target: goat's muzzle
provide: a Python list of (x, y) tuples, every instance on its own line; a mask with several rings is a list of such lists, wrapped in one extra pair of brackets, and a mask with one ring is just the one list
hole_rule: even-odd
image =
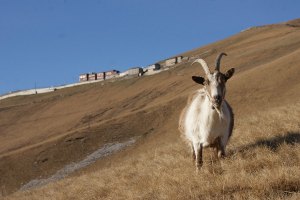
[(223, 100), (221, 96), (219, 95), (217, 95), (213, 97), (213, 103), (216, 108), (220, 108), (221, 104), (222, 104), (222, 100)]

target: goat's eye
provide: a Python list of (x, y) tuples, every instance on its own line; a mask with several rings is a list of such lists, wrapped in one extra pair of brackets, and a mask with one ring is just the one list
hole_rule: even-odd
[(221, 83), (225, 82), (225, 78), (222, 76), (220, 76), (218, 80), (219, 83)]

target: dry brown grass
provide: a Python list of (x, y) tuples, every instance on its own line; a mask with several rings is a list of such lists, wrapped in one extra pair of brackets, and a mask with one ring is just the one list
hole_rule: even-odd
[(35, 190), (16, 193), (7, 199), (300, 199), (300, 126), (299, 122), (300, 116), (300, 101), (296, 104), (283, 106), (262, 112), (257, 112), (238, 119), (233, 137), (228, 148), (228, 157), (220, 162), (214, 158), (213, 154), (210, 150), (206, 150), (204, 156), (204, 167), (197, 173), (185, 145), (179, 138), (178, 132), (174, 133), (169, 133), (165, 140), (157, 140), (153, 137), (151, 142), (138, 146), (134, 154), (128, 154), (111, 162), (110, 166), (97, 171), (64, 180)]
[[(186, 144), (181, 139), (177, 129), (179, 116), (189, 94), (199, 87), (190, 80), (192, 75), (202, 73), (198, 66), (183, 63), (173, 69), (151, 77), (144, 77), (102, 84), (94, 84), (60, 90), (53, 93), (12, 98), (0, 102), (0, 195), (9, 195), (4, 199), (300, 199), (300, 160), (299, 156), (300, 140), (300, 72), (299, 68), (300, 58), (300, 36), (299, 27), (282, 24), (249, 30), (224, 40), (186, 53), (187, 56), (198, 55), (208, 50), (212, 52), (204, 57), (209, 64), (213, 63), (218, 52), (225, 51), (229, 56), (223, 62), (222, 71), (234, 66), (237, 72), (228, 83), (227, 99), (233, 107), (236, 121), (233, 136), (228, 147), (228, 157), (220, 162), (215, 158), (213, 152), (208, 149), (204, 151), (204, 166), (197, 174)], [(33, 179), (49, 177), (64, 166), (72, 162), (82, 160), (87, 155), (109, 142), (121, 142), (136, 136), (142, 137), (136, 145), (114, 155), (105, 158), (61, 181), (28, 191), (15, 192), (23, 185)]]

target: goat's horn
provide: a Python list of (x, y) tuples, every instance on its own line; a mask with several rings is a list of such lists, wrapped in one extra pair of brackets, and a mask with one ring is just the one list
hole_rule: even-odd
[(227, 54), (222, 52), (222, 53), (219, 54), (216, 60), (216, 65), (215, 70), (218, 71), (220, 70), (220, 62), (223, 55), (227, 56)]
[(211, 75), (210, 74), (210, 73), (207, 63), (202, 59), (197, 59), (191, 64), (194, 65), (192, 64), (197, 63), (201, 64), (201, 65), (207, 76)]

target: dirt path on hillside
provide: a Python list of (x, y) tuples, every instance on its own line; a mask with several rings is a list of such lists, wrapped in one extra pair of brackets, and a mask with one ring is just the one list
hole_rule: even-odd
[(106, 156), (108, 156), (125, 148), (135, 143), (138, 138), (134, 138), (122, 143), (110, 143), (106, 144), (101, 148), (97, 150), (89, 155), (84, 159), (78, 162), (72, 163), (67, 165), (48, 178), (42, 179), (36, 179), (32, 180), (21, 187), (20, 190), (22, 191), (42, 186), (47, 184), (53, 182), (60, 180), (66, 177), (72, 173), (80, 169), (92, 164), (98, 160)]

